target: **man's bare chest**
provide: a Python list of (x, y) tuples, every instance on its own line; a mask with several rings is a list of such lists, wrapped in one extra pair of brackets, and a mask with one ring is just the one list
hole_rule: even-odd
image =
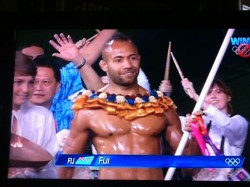
[(119, 135), (132, 133), (136, 133), (142, 135), (147, 135), (151, 136), (160, 134), (165, 127), (166, 125), (164, 114), (155, 114), (149, 115), (139, 118), (137, 118), (133, 120), (126, 120), (117, 116), (107, 114), (107, 112), (103, 110), (95, 110), (95, 111), (91, 117), (90, 124), (90, 129), (96, 134), (102, 136)]

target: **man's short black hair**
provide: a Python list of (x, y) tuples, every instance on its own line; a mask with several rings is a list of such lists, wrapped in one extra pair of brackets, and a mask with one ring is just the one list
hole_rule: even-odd
[(40, 56), (35, 59), (34, 60), (35, 63), (37, 67), (44, 67), (51, 68), (53, 70), (54, 74), (54, 76), (57, 82), (60, 82), (61, 80), (61, 75), (59, 66), (57, 64), (57, 58), (55, 57)]

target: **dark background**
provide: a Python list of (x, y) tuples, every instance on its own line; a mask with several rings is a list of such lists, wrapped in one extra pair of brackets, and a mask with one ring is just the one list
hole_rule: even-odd
[(133, 10), (140, 11), (151, 10), (149, 11), (158, 10), (162, 10), (166, 11), (177, 10), (186, 11), (184, 10), (193, 11), (197, 11), (210, 10), (215, 11), (220, 10), (224, 11), (225, 10), (229, 11), (240, 10), (244, 10), (242, 5), (250, 6), (250, 0), (190, 0), (186, 1), (178, 0), (164, 0), (166, 1), (158, 0), (135, 0), (130, 2), (128, 1), (106, 0), (44, 0), (0, 0), (0, 11), (31, 11), (29, 10), (38, 11), (115, 11), (129, 11)]
[(34, 11), (90, 11), (111, 11), (116, 10), (120, 11), (135, 10), (139, 11), (148, 10), (163, 10), (167, 11), (175, 9), (184, 10), (239, 10), (239, 1), (243, 4), (250, 5), (250, 0), (194, 0), (184, 1), (176, 0), (172, 1), (168, 0), (167, 1), (157, 0), (138, 0), (130, 2), (126, 1), (108, 0), (46, 0), (0, 0), (0, 11), (28, 11), (32, 9)]
[[(1, 157), (0, 171), (1, 177), (0, 182), (2, 186), (81, 186), (86, 184), (88, 186), (117, 186), (121, 185), (138, 186), (153, 186), (204, 185), (215, 185), (221, 186), (221, 183), (203, 182), (186, 184), (189, 182), (143, 181), (102, 181), (62, 180), (58, 181), (52, 180), (6, 180), (6, 176), (8, 164), (9, 129), (12, 94), (12, 87), (14, 56), (17, 43), (41, 42), (47, 48), (46, 51), (50, 55), (54, 50), (48, 45), (48, 40), (53, 38), (54, 33), (64, 32), (71, 35), (75, 41), (83, 37), (89, 37), (95, 34), (94, 28), (117, 28), (134, 39), (139, 48), (142, 58), (142, 67), (149, 79), (152, 89), (158, 88), (161, 79), (163, 79), (168, 46), (168, 42), (172, 41), (172, 50), (185, 76), (193, 82), (198, 94), (208, 74), (218, 52), (225, 35), (228, 28), (236, 28), (234, 37), (249, 37), (249, 25), (250, 15), (237, 12), (204, 12), (194, 13), (190, 11), (165, 12), (159, 10), (168, 10), (169, 6), (163, 6), (151, 4), (152, 11), (127, 12), (123, 11), (127, 9), (132, 10), (151, 10), (149, 4), (147, 8), (140, 8), (141, 4), (132, 3), (121, 9), (122, 12), (110, 11), (113, 8), (105, 8), (105, 12), (72, 12), (69, 10), (77, 10), (75, 1), (71, 1), (71, 7), (67, 6), (69, 12), (65, 13), (58, 12), (54, 13), (36, 13), (41, 10), (36, 8), (40, 1), (36, 1), (31, 5), (31, 1), (26, 1), (30, 4), (24, 4), (20, 3), (14, 10), (21, 10), (22, 13), (13, 12), (0, 14), (1, 26), (0, 33), (1, 61), (0, 65), (1, 87), (0, 91), (1, 95), (0, 115), (0, 131), (3, 132), (0, 137), (1, 147), (2, 152)], [(230, 44), (218, 71), (217, 76), (222, 78), (232, 89), (234, 95), (232, 102), (235, 112), (241, 114), (249, 120), (250, 119), (248, 106), (250, 101), (249, 96), (249, 59), (244, 59), (233, 53)], [(180, 83), (180, 77), (171, 60), (171, 66), (170, 79), (174, 87), (173, 98), (178, 107), (178, 111), (180, 115), (192, 112), (195, 104), (184, 92)], [(215, 1), (206, 1), (206, 3), (213, 2), (213, 6), (204, 7), (203, 9), (228, 10), (236, 10), (235, 6), (232, 6), (232, 1), (223, 5)], [(14, 0), (6, 0), (4, 6), (0, 6), (6, 10), (13, 6), (9, 4)], [(194, 5), (185, 3), (179, 6), (183, 10), (186, 5), (187, 10), (191, 10)], [(51, 4), (44, 9), (49, 10), (54, 10), (59, 7)], [(246, 166), (250, 166), (249, 159), (249, 149), (248, 149), (246, 161)], [(234, 186), (236, 183), (223, 183), (223, 186)], [(94, 7), (89, 5), (86, 10), (90, 10)], [(174, 6), (178, 8), (178, 2), (175, 1)], [(100, 74), (98, 67), (95, 67)], [(245, 148), (249, 148), (249, 143)], [(30, 11), (31, 7), (35, 8)], [(1, 5), (4, 1), (0, 1)]]
[[(168, 47), (170, 40), (172, 51), (185, 77), (192, 81), (197, 92), (200, 93), (215, 60), (227, 32), (228, 28), (172, 28), (168, 29), (118, 29), (132, 38), (138, 47), (141, 57), (141, 66), (148, 78), (152, 89), (158, 89), (160, 83), (164, 76)], [(233, 46), (231, 40), (219, 67), (217, 72), (216, 77), (221, 79), (228, 84), (231, 89), (233, 94), (232, 99), (234, 114), (239, 114), (243, 116), (249, 121), (250, 117), (249, 107), (250, 105), (250, 57), (244, 58), (236, 54), (233, 50)], [(16, 31), (16, 46), (21, 45), (26, 42), (31, 43), (40, 43), (46, 50), (47, 55), (50, 55), (56, 51), (53, 48), (48, 42), (56, 32), (58, 34), (62, 32), (71, 35), (75, 42), (84, 37), (88, 38), (92, 36), (96, 33), (94, 29), (35, 29), (27, 30), (20, 29)], [(170, 69), (170, 73), (169, 78), (173, 86), (172, 98), (177, 106), (177, 112), (181, 115), (185, 115), (192, 112), (196, 103), (186, 95), (181, 84), (181, 78), (171, 58)], [(250, 29), (236, 28), (232, 37), (240, 37), (249, 38), (248, 43), (250, 43)], [(250, 154), (249, 149), (250, 141), (248, 132), (248, 138), (243, 155), (248, 157)], [(99, 75), (104, 75), (98, 65), (99, 58), (94, 66)], [(245, 160), (245, 166), (250, 172), (249, 160)]]
[[(138, 47), (142, 58), (141, 65), (149, 80), (152, 89), (158, 89), (160, 83), (164, 76), (168, 47), (170, 40), (172, 51), (185, 77), (192, 81), (197, 92), (200, 93), (204, 83), (205, 82), (227, 32), (227, 29), (221, 29), (209, 28), (211, 29), (191, 28), (177, 29), (118, 29), (122, 32), (128, 35), (134, 40)], [(230, 42), (226, 52), (218, 70), (216, 77), (225, 81), (231, 88), (233, 93), (232, 102), (235, 113), (241, 114), (249, 120), (250, 116), (248, 109), (250, 105), (250, 89), (249, 85), (250, 79), (250, 57), (244, 59), (231, 50), (233, 46)], [(56, 52), (48, 42), (55, 33), (61, 33), (70, 34), (75, 42), (84, 37), (88, 38), (92, 36), (96, 33), (94, 29), (45, 29), (18, 29), (16, 32), (16, 41), (17, 47), (26, 43), (40, 43), (46, 50), (46, 54), (50, 55), (54, 52)], [(178, 107), (178, 111), (181, 116), (191, 112), (196, 104), (185, 93), (181, 85), (181, 79), (171, 58), (170, 69), (170, 80), (173, 86), (173, 90), (172, 97)], [(236, 28), (233, 37), (241, 37), (250, 38), (250, 29)], [(104, 75), (100, 69), (97, 62), (94, 67), (99, 74)]]

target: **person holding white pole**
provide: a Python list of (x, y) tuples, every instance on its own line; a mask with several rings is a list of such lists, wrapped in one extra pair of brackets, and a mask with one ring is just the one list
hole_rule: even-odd
[[(202, 116), (208, 132), (208, 134), (214, 144), (223, 155), (228, 156), (239, 156), (241, 155), (246, 141), (248, 125), (248, 121), (242, 116), (238, 114), (233, 115), (233, 109), (231, 103), (232, 98), (232, 94), (230, 89), (222, 80), (218, 79), (214, 79), (201, 107), (204, 115)], [(233, 180), (237, 174), (232, 168), (216, 168), (211, 170), (211, 168), (201, 168), (197, 174), (193, 176), (193, 180), (221, 181)], [(187, 89), (191, 90), (193, 96), (193, 100), (197, 102), (199, 97), (194, 88), (192, 82), (185, 78), (181, 82), (184, 89), (188, 95)], [(192, 133), (192, 127), (190, 122), (193, 122), (191, 117), (187, 116), (187, 123), (185, 126), (185, 130)], [(210, 145), (206, 144), (206, 146), (209, 152), (209, 155), (213, 156), (218, 154)], [(243, 172), (247, 175), (245, 176), (249, 175), (244, 169), (240, 171)]]
[[(193, 113), (200, 110), (205, 97), (207, 95), (208, 89), (209, 89), (214, 78), (218, 69), (222, 59), (224, 55), (230, 40), (235, 30), (236, 29), (230, 28), (227, 32), (221, 46), (213, 64), (208, 76), (203, 87), (199, 97), (196, 103), (192, 113)], [(175, 153), (175, 155), (181, 155), (184, 149), (189, 137), (189, 133), (188, 131), (184, 131), (184, 133), (179, 144), (177, 149)], [(170, 180), (172, 177), (174, 173), (175, 169), (174, 167), (170, 167), (167, 172), (165, 176), (164, 180)], [(184, 79), (185, 77), (181, 78)], [(189, 92), (191, 91), (189, 90), (188, 90)], [(191, 96), (192, 98), (194, 97), (192, 96)]]

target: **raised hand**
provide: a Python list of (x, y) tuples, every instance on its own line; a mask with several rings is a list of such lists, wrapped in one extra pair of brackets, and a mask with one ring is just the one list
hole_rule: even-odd
[(186, 94), (190, 96), (190, 93), (193, 97), (193, 99), (197, 101), (199, 96), (197, 94), (193, 86), (193, 83), (186, 78), (183, 78), (181, 81), (183, 87), (185, 92), (186, 92)]
[(60, 58), (61, 58), (67, 61), (71, 61), (75, 62), (82, 58), (82, 56), (80, 52), (79, 51), (79, 46), (83, 45), (83, 44), (85, 40), (81, 40), (81, 43), (75, 44), (74, 43), (70, 35), (67, 36), (67, 37), (62, 33), (59, 34), (61, 35), (55, 34), (54, 37), (56, 41), (52, 40), (49, 41), (49, 43), (60, 53), (54, 53), (51, 55)]
[(91, 42), (85, 38), (84, 38), (75, 43), (75, 46), (79, 49), (81, 49), (83, 47), (89, 46), (87, 45)]
[(169, 97), (172, 92), (172, 86), (170, 81), (168, 80), (162, 80), (160, 85), (159, 88), (160, 91), (168, 93)]

